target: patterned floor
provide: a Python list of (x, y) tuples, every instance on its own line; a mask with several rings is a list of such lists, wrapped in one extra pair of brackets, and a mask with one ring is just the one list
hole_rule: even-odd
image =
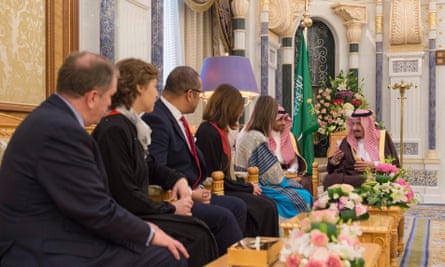
[(404, 255), (399, 258), (400, 267), (445, 267), (445, 205), (433, 204), (419, 204), (406, 211), (405, 216), (405, 233), (404, 237), (406, 246), (405, 247)]

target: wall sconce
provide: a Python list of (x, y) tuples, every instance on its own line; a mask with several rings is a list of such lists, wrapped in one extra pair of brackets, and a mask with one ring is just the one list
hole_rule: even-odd
[(247, 98), (246, 106), (250, 103), (253, 98), (258, 95), (258, 88), (249, 59), (245, 57), (237, 56), (216, 56), (214, 57), (209, 57), (205, 58), (203, 64), (200, 75), (202, 82), (202, 87), (204, 91), (204, 99), (207, 99), (219, 85), (226, 83), (230, 84), (238, 89), (241, 93), (243, 97)]

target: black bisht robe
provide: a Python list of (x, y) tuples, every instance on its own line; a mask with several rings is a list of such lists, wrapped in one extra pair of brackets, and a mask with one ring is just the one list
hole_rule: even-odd
[[(334, 184), (350, 184), (356, 188), (360, 187), (365, 180), (363, 173), (359, 172), (354, 169), (354, 164), (355, 160), (352, 151), (351, 147), (344, 137), (340, 145), (339, 149), (344, 152), (344, 156), (339, 165), (334, 165), (330, 163), (330, 157), (328, 161), (327, 169), (328, 173), (324, 179), (323, 184), (325, 189)], [(398, 155), (394, 145), (390, 136), (386, 131), (385, 134), (385, 139), (384, 154), (385, 158), (391, 157), (394, 159), (392, 164), (398, 167), (400, 166)]]

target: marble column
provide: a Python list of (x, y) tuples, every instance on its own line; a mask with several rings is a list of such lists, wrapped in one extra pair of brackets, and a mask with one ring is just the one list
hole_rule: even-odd
[(260, 37), (261, 49), (261, 66), (260, 70), (261, 75), (260, 86), (261, 90), (260, 91), (261, 95), (268, 95), (268, 72), (269, 56), (268, 52), (269, 48), (268, 25), (269, 16), (268, 18), (269, 6), (269, 0), (263, 0), (262, 3), (260, 18), (261, 28), (260, 33), (261, 39)]
[(233, 0), (231, 5), (233, 16), (232, 24), (234, 37), (234, 46), (232, 50), (232, 55), (241, 56), (246, 56), (246, 17), (248, 12), (249, 4), (249, 0)]
[(294, 85), (293, 76), (294, 52), (294, 36), (297, 28), (302, 19), (301, 15), (305, 9), (305, 1), (290, 1), (270, 0), (269, 4), (268, 21), (269, 30), (279, 35), (280, 37), (280, 49), (278, 49), (277, 67), (276, 74), (275, 92), (276, 98), (283, 106), (289, 112), (293, 110), (293, 95)]
[(358, 79), (359, 59), (359, 44), (361, 39), (362, 31), (361, 29), (363, 25), (367, 23), (367, 10), (366, 6), (356, 5), (337, 4), (332, 7), (334, 13), (343, 18), (345, 22), (344, 24), (347, 28), (346, 35), (347, 40), (349, 44), (349, 71), (354, 73), (354, 74)]
[(384, 23), (383, 10), (383, 0), (376, 0), (375, 20), (375, 24), (376, 56), (376, 120), (381, 122), (383, 118), (382, 113), (382, 99), (383, 77), (383, 27)]
[(115, 6), (115, 0), (102, 0), (100, 7), (100, 54), (106, 57), (112, 61), (116, 60), (115, 59), (114, 49), (115, 39), (115, 14), (114, 10)]
[(428, 24), (429, 28), (429, 72), (428, 103), (429, 107), (428, 112), (428, 152), (425, 158), (438, 158), (436, 150), (436, 49), (437, 27), (437, 6), (435, 0), (430, 0), (429, 3)]
[[(162, 74), (163, 66), (163, 0), (151, 0), (151, 15), (152, 19), (151, 22), (151, 32), (152, 30), (151, 43), (152, 48), (151, 51), (151, 63), (158, 67)], [(163, 78), (159, 79), (158, 78), (158, 82), (157, 87), (160, 94), (163, 88)]]

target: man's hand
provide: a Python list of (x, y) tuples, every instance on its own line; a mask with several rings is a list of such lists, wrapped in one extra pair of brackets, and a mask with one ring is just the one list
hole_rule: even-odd
[(197, 189), (193, 190), (192, 195), (192, 199), (195, 201), (206, 204), (210, 204), (211, 195), (211, 191), (204, 188), (202, 188), (198, 187)]
[(179, 215), (183, 215), (190, 216), (192, 215), (191, 210), (191, 209), (193, 205), (193, 200), (190, 198), (179, 198), (181, 199), (174, 201), (170, 203), (175, 206), (176, 210), (175, 209), (175, 214)]
[(191, 199), (191, 191), (187, 181), (186, 178), (180, 178), (175, 184), (173, 188), (172, 189), (172, 197), (175, 198), (176, 198), (178, 195), (180, 199), (186, 198)]
[(333, 153), (333, 154), (330, 159), (331, 163), (331, 164), (336, 165), (338, 165), (340, 163), (344, 156), (344, 152), (338, 149)]
[(152, 223), (146, 222), (155, 231), (152, 241), (151, 240), (151, 245), (154, 245), (162, 247), (166, 247), (171, 253), (174, 257), (175, 259), (179, 260), (180, 258), (180, 252), (185, 258), (189, 258), (189, 255), (187, 251), (183, 245), (177, 240), (173, 238), (167, 234), (161, 229), (156, 225)]
[(354, 169), (359, 172), (363, 172), (368, 168), (373, 169), (375, 166), (373, 162), (369, 161), (356, 161), (354, 164)]
[(253, 193), (252, 191), (253, 195), (254, 195), (258, 196), (262, 194), (262, 190), (258, 184), (256, 183), (252, 183), (253, 187)]

